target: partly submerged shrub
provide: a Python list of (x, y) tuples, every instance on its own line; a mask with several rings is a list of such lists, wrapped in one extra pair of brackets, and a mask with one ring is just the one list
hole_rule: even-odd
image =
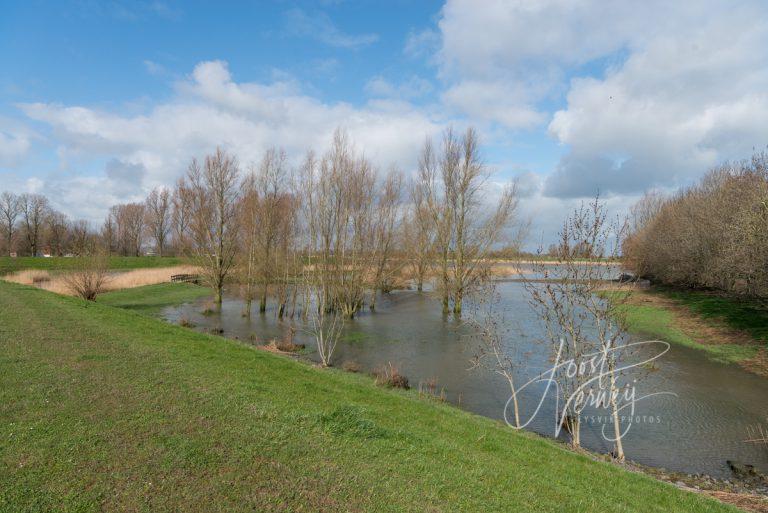
[(398, 368), (394, 366), (391, 362), (374, 371), (373, 374), (375, 378), (375, 384), (395, 388), (409, 389), (409, 381), (407, 377), (399, 372)]

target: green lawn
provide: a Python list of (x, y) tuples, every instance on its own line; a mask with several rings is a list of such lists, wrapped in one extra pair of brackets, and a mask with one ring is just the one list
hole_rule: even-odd
[(174, 326), (133, 311), (58, 296), (35, 288), (0, 282), (0, 511), (250, 511), (587, 512), (710, 512), (735, 510), (652, 479), (577, 455), (535, 435), (516, 433), (498, 423), (447, 406), (418, 399), (417, 393), (377, 389), (367, 376), (318, 369), (232, 341)]
[(153, 285), (120, 290), (99, 295), (97, 301), (106, 305), (123, 308), (146, 314), (154, 315), (166, 307), (192, 301), (199, 298), (211, 295), (211, 290), (206, 287), (183, 283), (164, 283)]
[[(81, 259), (72, 257), (52, 257), (48, 258), (38, 257), (20, 257), (16, 258), (0, 257), (0, 276), (9, 273), (21, 270), (30, 269), (53, 270), (64, 270), (76, 267)], [(140, 268), (147, 268), (173, 266), (185, 263), (184, 258), (174, 257), (125, 257), (111, 256), (109, 260), (109, 268), (117, 270), (124, 270)]]

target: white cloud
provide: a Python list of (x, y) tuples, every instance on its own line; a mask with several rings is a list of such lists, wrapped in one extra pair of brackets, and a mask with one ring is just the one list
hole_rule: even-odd
[(606, 193), (633, 194), (648, 187), (680, 185), (701, 174), (710, 166), (726, 158), (743, 158), (768, 143), (768, 4), (758, 0), (706, 0), (699, 2), (605, 2), (598, 0), (544, 0), (538, 1), (488, 0), (480, 5), (470, 0), (447, 0), (438, 23), (442, 40), (437, 56), (441, 76), (447, 87), (442, 100), (472, 120), (493, 122), (508, 129), (531, 128), (553, 114), (545, 107), (565, 95), (567, 104), (552, 116), (548, 131), (567, 151), (545, 184), (545, 193), (557, 196), (591, 196), (599, 189)]
[(654, 186), (677, 186), (688, 182), (722, 160), (748, 157), (755, 148), (763, 147), (768, 141), (768, 23), (756, 22), (759, 12), (747, 5), (728, 7), (720, 4), (712, 7), (712, 16), (699, 23), (679, 21), (677, 30), (650, 38), (638, 49), (631, 53), (622, 65), (608, 72), (603, 79), (574, 79), (567, 97), (567, 107), (556, 113), (549, 127), (550, 133), (572, 150), (561, 161), (556, 173), (550, 177), (546, 189), (548, 193), (561, 196), (593, 194), (598, 185), (605, 191), (622, 193), (635, 192)]
[(143, 61), (144, 66), (148, 73), (152, 75), (160, 76), (165, 75), (168, 73), (167, 69), (162, 65), (151, 60), (147, 60), (149, 59)]
[(365, 88), (366, 92), (374, 97), (411, 99), (421, 97), (433, 90), (433, 87), (430, 81), (415, 75), (401, 83), (395, 84), (391, 82), (379, 75), (374, 77), (367, 82)]
[(474, 122), (497, 122), (506, 127), (520, 129), (533, 127), (541, 123), (545, 118), (544, 114), (536, 110), (526, 98), (527, 93), (513, 85), (487, 81), (465, 80), (449, 88), (442, 96), (444, 103), (463, 112)]
[(3, 131), (0, 127), (0, 165), (11, 166), (17, 162), (26, 155), (29, 150), (31, 145), (30, 136), (22, 132), (13, 133)]
[(404, 47), (404, 54), (412, 58), (418, 58), (429, 57), (439, 49), (441, 38), (437, 31), (430, 29), (426, 29), (421, 31), (411, 31), (407, 36)]
[(325, 13), (317, 12), (310, 14), (298, 8), (294, 8), (285, 13), (289, 34), (311, 38), (333, 47), (354, 49), (370, 45), (378, 40), (378, 35), (373, 33), (355, 34), (348, 34), (339, 29)]

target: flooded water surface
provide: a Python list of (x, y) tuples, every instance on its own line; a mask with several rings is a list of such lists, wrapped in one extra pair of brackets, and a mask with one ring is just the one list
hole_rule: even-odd
[[(726, 459), (750, 463), (768, 472), (768, 451), (746, 443), (749, 428), (765, 421), (768, 414), (768, 380), (748, 373), (734, 365), (724, 365), (708, 360), (701, 351), (673, 345), (653, 366), (628, 375), (627, 380), (636, 380), (637, 396), (657, 394), (637, 402), (632, 424), (624, 440), (624, 448), (628, 458), (639, 463), (689, 473), (704, 473), (727, 478), (730, 474)], [(390, 363), (409, 379), (413, 388), (436, 382), (436, 394), (443, 393), (447, 401), (469, 411), (495, 419), (502, 419), (511, 390), (504, 379), (486, 370), (470, 368), (477, 344), (469, 327), (441, 314), (440, 303), (428, 295), (411, 291), (398, 291), (381, 297), (374, 312), (364, 311), (358, 318), (347, 322), (334, 356), (337, 366), (346, 361), (357, 363), (364, 372)], [(520, 381), (526, 381), (551, 367), (551, 348), (542, 341), (542, 329), (526, 300), (522, 283), (500, 282), (497, 287), (503, 319), (505, 341), (518, 358), (525, 358), (527, 371)], [(287, 322), (278, 322), (272, 309), (261, 315), (254, 312), (250, 319), (242, 316), (243, 302), (228, 295), (220, 312), (203, 315), (206, 300), (167, 309), (162, 313), (171, 323), (186, 319), (203, 331), (223, 329), (223, 335), (258, 344), (283, 337), (288, 328)], [(527, 420), (541, 406), (527, 428), (548, 436), (554, 435), (556, 406), (553, 393), (542, 400), (543, 384), (533, 384), (520, 394), (521, 414)], [(614, 447), (600, 434), (607, 421), (605, 411), (586, 411), (582, 427), (582, 444), (588, 448), (605, 454)], [(316, 359), (312, 338), (299, 329), (293, 342), (307, 344), (306, 357)], [(653, 352), (653, 348), (644, 346), (640, 351)]]

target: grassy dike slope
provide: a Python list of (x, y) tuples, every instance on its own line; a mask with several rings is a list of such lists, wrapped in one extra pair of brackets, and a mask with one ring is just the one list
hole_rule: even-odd
[(114, 291), (100, 295), (97, 299), (99, 303), (130, 310), (148, 315), (159, 315), (163, 308), (188, 302), (207, 296), (212, 296), (212, 290), (202, 286), (184, 283), (162, 283), (160, 284), (150, 285)]
[[(70, 270), (81, 265), (83, 259), (76, 257), (23, 257), (13, 258), (0, 256), (0, 276), (17, 271), (31, 269), (47, 270), (47, 271)], [(135, 257), (109, 256), (108, 267), (112, 270), (127, 270), (143, 268), (169, 267), (185, 263), (184, 258), (174, 257), (149, 257), (145, 256)]]
[(0, 511), (309, 511), (494, 511), (709, 512), (734, 510), (713, 501), (569, 452), (533, 435), (514, 433), (494, 422), (448, 407), (418, 400), (413, 394), (377, 389), (367, 377), (334, 371), (323, 371), (221, 338), (204, 335), (127, 310), (66, 298), (32, 288), (0, 282)]

